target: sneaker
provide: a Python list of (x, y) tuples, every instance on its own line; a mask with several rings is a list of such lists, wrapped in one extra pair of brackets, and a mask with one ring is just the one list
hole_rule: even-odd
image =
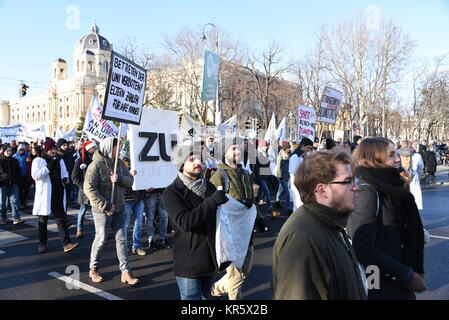
[(152, 253), (156, 251), (158, 249), (156, 243), (153, 241), (152, 240), (149, 244), (149, 249), (150, 253)]
[(46, 245), (42, 244), (39, 244), (38, 248), (37, 250), (39, 254), (45, 253), (47, 250), (47, 249)]
[(98, 283), (103, 281), (103, 280), (102, 276), (98, 273), (96, 269), (91, 268), (89, 272), (89, 277), (93, 282)]
[(159, 246), (164, 249), (168, 249), (172, 248), (172, 247), (168, 241), (169, 240), (159, 240)]
[(71, 243), (65, 246), (64, 247), (64, 253), (70, 252), (71, 251), (79, 246), (79, 243)]
[(23, 220), (19, 218), (20, 219), (17, 219), (13, 221), (13, 225), (17, 225), (25, 222), (25, 220)]
[(76, 237), (77, 238), (83, 238), (84, 235), (82, 230), (77, 230)]
[(143, 249), (139, 248), (135, 248), (137, 249), (132, 249), (132, 253), (135, 254), (142, 256), (145, 256), (146, 254), (146, 253)]

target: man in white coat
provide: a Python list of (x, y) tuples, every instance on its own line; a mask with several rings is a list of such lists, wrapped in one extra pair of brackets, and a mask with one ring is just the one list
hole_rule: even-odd
[(63, 159), (57, 155), (57, 149), (55, 141), (51, 139), (47, 139), (44, 144), (44, 152), (41, 157), (35, 158), (32, 163), (32, 169), (31, 173), (32, 177), (35, 181), (35, 196), (32, 214), (39, 216), (39, 221), (38, 230), (40, 243), (38, 247), (38, 252), (43, 253), (47, 251), (47, 227), (48, 219), (50, 215), (54, 216), (58, 229), (64, 252), (68, 252), (78, 247), (78, 243), (72, 243), (69, 234), (67, 226), (66, 199), (65, 185), (69, 182), (68, 175)]
[(418, 153), (419, 143), (414, 143), (413, 146), (414, 152), (411, 157), (411, 168), (410, 173), (412, 180), (410, 184), (410, 192), (413, 194), (418, 210), (423, 210), (422, 192), (420, 185), (420, 175), (424, 169), (424, 163), (422, 158), (420, 154)]

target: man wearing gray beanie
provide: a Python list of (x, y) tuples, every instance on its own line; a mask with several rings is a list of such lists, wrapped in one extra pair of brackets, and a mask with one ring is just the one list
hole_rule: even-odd
[(200, 144), (182, 143), (175, 148), (172, 153), (172, 161), (178, 169), (178, 176), (171, 185), (167, 187), (163, 194), (165, 208), (175, 231), (173, 238), (173, 250), (174, 270), (180, 294), (182, 300), (197, 300), (208, 299), (214, 277), (219, 269), (228, 265), (218, 266), (216, 259), (215, 246), (216, 215), (218, 207), (228, 201), (224, 191), (216, 189), (214, 185), (202, 177), (204, 167), (201, 161)]

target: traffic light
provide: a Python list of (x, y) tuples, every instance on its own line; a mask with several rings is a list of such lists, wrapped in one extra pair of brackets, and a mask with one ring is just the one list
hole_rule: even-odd
[(255, 119), (255, 129), (257, 130), (261, 129), (261, 124), (259, 120), (260, 119)]
[(250, 119), (246, 121), (245, 124), (245, 128), (247, 129), (251, 129), (251, 119)]
[(22, 82), (21, 87), (20, 96), (22, 97), (26, 95), (27, 91), (27, 87), (28, 88), (30, 87), (25, 84), (23, 83)]

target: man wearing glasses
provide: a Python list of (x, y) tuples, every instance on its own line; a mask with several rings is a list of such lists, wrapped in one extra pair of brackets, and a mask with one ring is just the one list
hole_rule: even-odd
[(360, 268), (349, 240), (344, 229), (348, 218), (354, 207), (354, 200), (356, 188), (354, 181), (352, 158), (348, 153), (337, 153), (325, 151), (320, 151), (306, 156), (302, 165), (295, 174), (295, 185), (299, 191), (304, 204), (294, 212), (283, 226), (277, 238), (273, 253), (272, 290), (273, 299), (282, 300), (359, 300), (366, 299), (366, 289)]

